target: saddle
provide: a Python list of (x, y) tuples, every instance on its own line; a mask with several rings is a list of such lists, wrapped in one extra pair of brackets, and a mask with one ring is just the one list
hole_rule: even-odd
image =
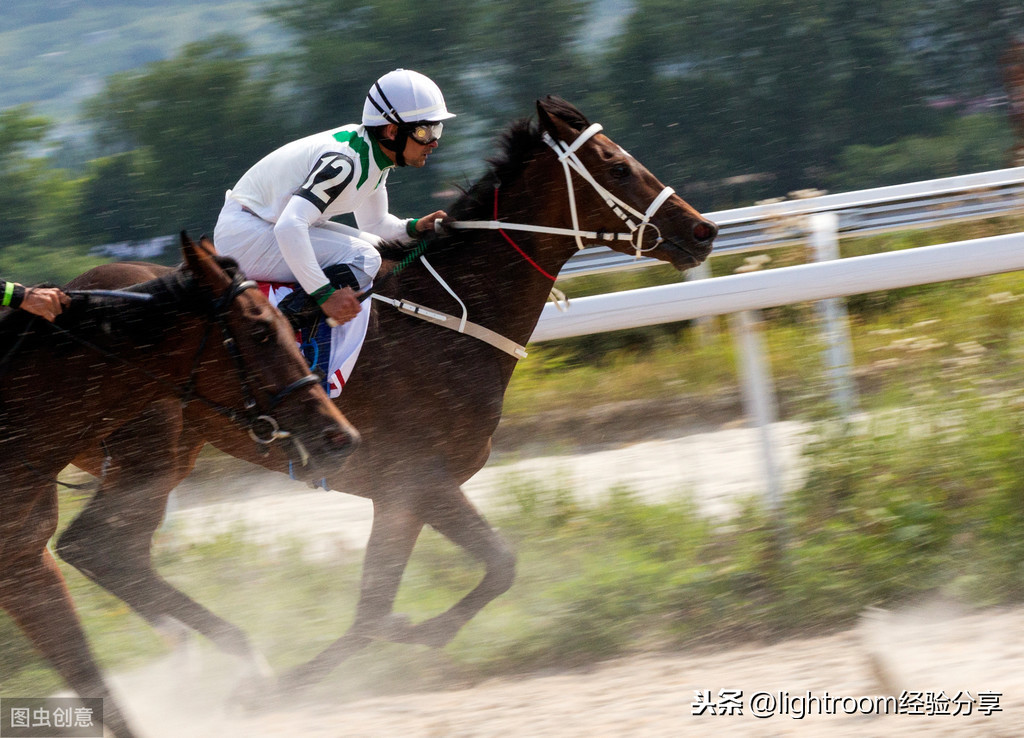
[[(305, 336), (315, 336), (320, 325), (326, 317), (318, 304), (296, 283), (294, 290), (280, 301), (277, 307), (289, 321), (295, 331)], [(325, 267), (324, 272), (333, 287), (337, 289), (347, 286), (357, 291), (361, 288), (351, 268), (346, 263)]]

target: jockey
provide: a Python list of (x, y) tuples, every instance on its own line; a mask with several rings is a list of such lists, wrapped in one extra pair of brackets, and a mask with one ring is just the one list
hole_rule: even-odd
[[(361, 124), (348, 125), (302, 138), (273, 151), (250, 168), (227, 194), (213, 236), (218, 252), (235, 258), (248, 277), (270, 282), (296, 282), (318, 303), (325, 314), (342, 325), (361, 312), (357, 291), (369, 288), (382, 262), (375, 247), (383, 240), (410, 240), (448, 216), (440, 210), (418, 219), (401, 219), (389, 213), (386, 180), (393, 166), (422, 167), (439, 141), (443, 121), (456, 116), (447, 111), (440, 88), (424, 75), (400, 68), (381, 77), (369, 90), (363, 108)], [(333, 216), (353, 213), (358, 229), (330, 221)], [(344, 265), (332, 285), (323, 268)]]
[(25, 287), (19, 283), (0, 280), (0, 306), (22, 310), (44, 318), (51, 322), (58, 316), (69, 303), (69, 298), (59, 288), (45, 287)]

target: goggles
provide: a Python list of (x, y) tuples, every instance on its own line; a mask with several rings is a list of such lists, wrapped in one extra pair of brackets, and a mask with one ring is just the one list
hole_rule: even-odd
[(443, 123), (439, 122), (430, 122), (423, 121), (409, 125), (409, 135), (413, 140), (422, 145), (428, 145), (438, 140), (441, 136), (443, 128)]

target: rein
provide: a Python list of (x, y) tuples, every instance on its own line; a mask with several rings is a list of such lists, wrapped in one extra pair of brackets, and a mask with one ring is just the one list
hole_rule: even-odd
[[(575, 152), (602, 129), (602, 125), (594, 123), (582, 132), (571, 144), (556, 140), (544, 131), (542, 139), (556, 153), (565, 173), (572, 225), (571, 229), (530, 224), (510, 223), (499, 220), (499, 184), (494, 187), (494, 219), (489, 221), (456, 221), (449, 224), (451, 228), (495, 230), (538, 272), (553, 282), (557, 279), (529, 256), (505, 231), (509, 230), (574, 237), (579, 251), (585, 248), (584, 239), (609, 241), (624, 240), (632, 244), (638, 258), (645, 252), (656, 248), (663, 240), (659, 228), (650, 221), (660, 208), (674, 193), (673, 188), (666, 186), (642, 213), (611, 193), (594, 178)], [(423, 255), (426, 245), (422, 243), (400, 263), (399, 270), (418, 258), (429, 272), (462, 307), (461, 319), (405, 300), (388, 298), (373, 293), (374, 298), (392, 305), (402, 312), (477, 338), (517, 358), (524, 358), (527, 354), (524, 347), (488, 329), (468, 321), (466, 306), (430, 265)], [(606, 204), (627, 226), (628, 232), (598, 232), (581, 230), (572, 175), (574, 171), (590, 185)], [(653, 245), (647, 248), (643, 247), (644, 231), (649, 225), (658, 233)], [(559, 290), (552, 290), (552, 298), (561, 311), (560, 301), (568, 302)]]
[[(135, 362), (124, 358), (55, 324), (47, 323), (50, 328), (102, 356), (129, 368), (153, 382), (170, 390), (178, 396), (183, 407), (196, 400), (229, 419), (247, 431), (250, 437), (268, 454), (270, 444), (279, 439), (291, 439), (305, 465), (309, 455), (299, 440), (288, 431), (281, 430), (278, 422), (270, 413), (294, 392), (320, 382), (317, 376), (309, 374), (290, 384), (271, 397), (266, 413), (260, 413), (252, 386), (251, 374), (227, 322), (227, 311), (231, 303), (246, 290), (257, 287), (255, 281), (239, 279), (236, 275), (229, 290), (213, 304), (212, 320), (208, 321), (195, 355), (187, 381), (183, 385), (168, 381)], [(228, 407), (207, 398), (195, 391), (196, 379), (201, 366), (201, 361), (214, 327), (214, 321), (220, 326), (225, 348), (232, 358), (243, 394), (243, 411)]]
[[(513, 230), (554, 235), (574, 236), (579, 250), (585, 249), (584, 239), (593, 241), (600, 240), (606, 241), (625, 240), (632, 244), (638, 258), (644, 253), (657, 247), (663, 240), (659, 228), (650, 221), (660, 207), (674, 194), (674, 189), (666, 186), (649, 205), (646, 212), (642, 213), (611, 193), (593, 177), (575, 152), (603, 128), (600, 124), (595, 123), (582, 132), (571, 144), (555, 140), (547, 131), (542, 134), (543, 141), (556, 153), (565, 173), (572, 225), (571, 229), (530, 224), (508, 223), (499, 220), (495, 207), (495, 219), (490, 221), (457, 221), (449, 225), (454, 228), (498, 230)], [(580, 229), (572, 175), (574, 171), (590, 185), (612, 211), (625, 223), (630, 232), (606, 232), (584, 231)], [(658, 232), (654, 244), (647, 248), (643, 247), (644, 230), (649, 226)], [(502, 233), (505, 239), (523, 253), (508, 236)]]

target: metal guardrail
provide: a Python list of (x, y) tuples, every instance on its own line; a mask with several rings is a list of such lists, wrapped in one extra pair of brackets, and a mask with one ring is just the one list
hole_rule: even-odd
[[(706, 213), (706, 217), (719, 224), (720, 230), (711, 256), (775, 248), (805, 241), (809, 233), (805, 216), (823, 212), (836, 212), (839, 217), (838, 232), (840, 237), (859, 236), (950, 224), (1024, 212), (1024, 166), (987, 172), (852, 192), (778, 201), (742, 208)], [(644, 257), (638, 259), (597, 245), (579, 252), (560, 270), (559, 279), (618, 270), (651, 266), (662, 262)]]

